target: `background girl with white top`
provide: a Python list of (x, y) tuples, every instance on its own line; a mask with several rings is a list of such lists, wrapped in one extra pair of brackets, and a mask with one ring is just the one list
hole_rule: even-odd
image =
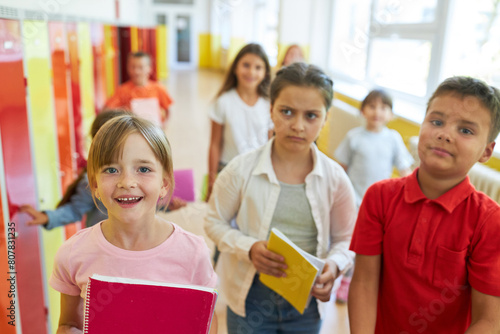
[[(333, 82), (316, 66), (297, 63), (280, 70), (271, 87), (271, 117), (274, 123), (275, 136), (263, 147), (233, 159), (218, 176), (209, 203), (209, 211), (206, 218), (205, 231), (221, 251), (217, 269), (220, 277), (220, 289), (228, 303), (227, 317), (228, 333), (318, 333), (321, 325), (316, 299), (329, 301), (335, 278), (352, 263), (353, 255), (348, 249), (356, 214), (353, 188), (343, 168), (319, 151), (314, 143), (324, 125), (333, 95)], [(313, 300), (302, 316), (286, 300), (259, 282), (258, 275), (262, 273), (281, 277), (287, 261), (281, 256), (266, 249), (270, 229), (276, 226), (304, 250), (326, 260), (327, 264), (312, 291)], [(233, 228), (229, 223), (234, 216), (237, 228)]]
[(209, 149), (209, 170), (207, 199), (209, 198), (217, 173), (233, 158), (238, 155), (255, 149), (265, 144), (272, 134), (272, 124), (269, 113), (269, 103), (270, 67), (267, 56), (261, 46), (257, 44), (248, 44), (239, 51), (227, 73), (225, 81), (217, 95), (217, 98), (209, 113), (211, 121), (211, 139)]

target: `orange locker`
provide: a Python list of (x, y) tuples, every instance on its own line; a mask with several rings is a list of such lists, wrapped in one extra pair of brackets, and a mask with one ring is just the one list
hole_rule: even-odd
[[(36, 206), (35, 181), (31, 153), (29, 128), (26, 101), (26, 83), (23, 67), (23, 60), (22, 39), (20, 31), (20, 22), (16, 20), (0, 19), (0, 72), (5, 80), (0, 80), (0, 128), (5, 178), (4, 186), (6, 195), (1, 201), (8, 201), (8, 221), (16, 226), (16, 251), (15, 255), (18, 311), (16, 325), (20, 326), (23, 334), (38, 333), (47, 333), (46, 308), (44, 298), (41, 260), (39, 244), (39, 229), (25, 225), (29, 218), (26, 214), (18, 214), (18, 207), (24, 203)], [(0, 293), (6, 295), (8, 291), (0, 291)]]
[(95, 109), (96, 113), (102, 110), (105, 104), (108, 95), (106, 85), (105, 55), (105, 50), (104, 29), (102, 24), (98, 23), (91, 23), (91, 37), (92, 49), (94, 64), (94, 71)]

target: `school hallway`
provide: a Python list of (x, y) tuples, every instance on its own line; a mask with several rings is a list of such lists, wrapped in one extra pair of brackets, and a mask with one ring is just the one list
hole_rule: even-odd
[[(203, 217), (206, 210), (206, 204), (199, 201), (203, 177), (207, 173), (208, 155), (208, 147), (210, 136), (210, 122), (208, 116), (208, 107), (222, 83), (223, 77), (222, 72), (207, 70), (172, 70), (164, 83), (174, 100), (170, 113), (170, 118), (166, 132), (171, 145), (173, 154), (174, 170), (183, 169), (193, 169), (195, 181), (195, 191), (198, 202), (190, 203), (187, 207), (162, 215), (187, 230), (200, 235), (204, 235), (203, 228)], [(349, 333), (347, 310), (347, 305), (338, 305), (331, 301), (326, 305), (321, 334), (344, 334)], [(226, 334), (226, 306), (224, 300), (219, 296), (216, 308), (219, 324), (218, 334)], [(205, 237), (209, 247), (213, 252), (213, 243)]]

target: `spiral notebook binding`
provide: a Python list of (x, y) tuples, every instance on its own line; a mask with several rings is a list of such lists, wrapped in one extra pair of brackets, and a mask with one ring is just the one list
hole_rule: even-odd
[(91, 281), (90, 276), (87, 284), (86, 296), (85, 300), (84, 315), (83, 334), (88, 334), (88, 330), (90, 311), (90, 302), (89, 304), (90, 294)]

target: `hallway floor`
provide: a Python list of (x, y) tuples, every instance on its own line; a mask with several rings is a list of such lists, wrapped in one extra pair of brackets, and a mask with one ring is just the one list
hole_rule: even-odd
[[(168, 80), (164, 83), (174, 100), (170, 113), (170, 119), (166, 131), (173, 153), (174, 169), (194, 169), (196, 197), (199, 201), (203, 177), (207, 171), (209, 137), (210, 139), (210, 124), (208, 116), (208, 107), (221, 85), (224, 76), (219, 72), (204, 70), (185, 70), (181, 71), (171, 71)], [(167, 219), (196, 234), (203, 235), (203, 217), (206, 210), (206, 204), (198, 201), (194, 203), (190, 203), (187, 207), (164, 215)], [(330, 301), (326, 306), (321, 334), (347, 334), (349, 331), (346, 305), (338, 305)], [(226, 334), (225, 315), (226, 306), (223, 299), (219, 298), (216, 309), (219, 322), (218, 334)], [(205, 237), (209, 247), (213, 250), (213, 243)]]

